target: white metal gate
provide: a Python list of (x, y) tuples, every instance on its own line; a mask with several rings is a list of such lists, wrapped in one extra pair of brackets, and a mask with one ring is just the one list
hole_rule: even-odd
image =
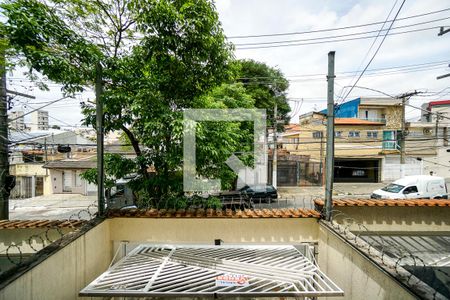
[(103, 297), (228, 297), (248, 296), (255, 297), (306, 297), (329, 296), (343, 296), (343, 291), (335, 284), (312, 262), (307, 258), (294, 246), (198, 246), (176, 245), (140, 245), (105, 272), (80, 292), (80, 296)]

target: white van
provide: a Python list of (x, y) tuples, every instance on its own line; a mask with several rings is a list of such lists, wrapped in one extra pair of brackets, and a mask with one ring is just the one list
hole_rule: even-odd
[(437, 199), (447, 198), (447, 189), (444, 178), (435, 176), (423, 175), (417, 175), (415, 176), (407, 176), (395, 181), (382, 189), (376, 190), (371, 194), (371, 199), (416, 199), (420, 198)]

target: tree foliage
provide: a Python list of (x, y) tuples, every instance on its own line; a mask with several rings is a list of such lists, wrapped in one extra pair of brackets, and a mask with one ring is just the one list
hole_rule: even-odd
[(241, 60), (238, 62), (239, 68), (238, 75), (238, 81), (243, 83), (247, 93), (255, 100), (255, 107), (265, 109), (267, 109), (268, 125), (272, 127), (273, 121), (273, 110), (275, 103), (278, 105), (278, 118), (286, 124), (289, 123), (290, 118), (289, 117), (290, 107), (286, 97), (289, 86), (289, 83), (280, 70), (269, 66), (264, 63), (251, 60)]
[[(252, 61), (242, 61), (238, 64), (233, 63), (232, 47), (226, 40), (213, 3), (208, 0), (41, 0), (8, 0), (0, 5), (7, 22), (1, 26), (1, 33), (8, 39), (8, 46), (23, 63), (53, 81), (62, 84), (64, 94), (72, 95), (94, 85), (98, 64), (102, 69), (102, 77), (105, 133), (121, 130), (137, 156), (133, 159), (127, 159), (118, 155), (105, 155), (105, 168), (107, 175), (107, 186), (111, 186), (115, 180), (131, 173), (139, 174), (131, 183), (132, 188), (151, 206), (158, 206), (161, 199), (166, 199), (180, 195), (182, 190), (182, 132), (183, 128), (182, 111), (187, 108), (268, 108), (270, 114), (276, 101), (284, 119), (289, 111), (285, 95), (288, 85), (280, 71)], [(231, 154), (239, 152), (243, 161), (250, 166), (252, 162), (252, 125), (245, 122), (200, 122), (197, 126), (197, 171), (201, 176), (221, 178), (224, 188), (231, 188), (236, 176), (224, 162)], [(83, 109), (85, 125), (96, 125), (95, 106), (85, 102)], [(94, 169), (83, 175), (88, 181), (96, 182)], [(232, 84), (236, 71), (241, 78), (251, 77), (255, 79), (240, 79), (242, 83)], [(270, 77), (271, 86), (260, 83), (260, 76)]]

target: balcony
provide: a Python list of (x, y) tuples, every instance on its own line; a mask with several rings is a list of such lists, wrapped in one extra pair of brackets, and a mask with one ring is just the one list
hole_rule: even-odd
[(358, 119), (370, 122), (374, 122), (379, 123), (386, 124), (386, 119), (384, 118), (363, 118), (362, 117), (358, 118)]

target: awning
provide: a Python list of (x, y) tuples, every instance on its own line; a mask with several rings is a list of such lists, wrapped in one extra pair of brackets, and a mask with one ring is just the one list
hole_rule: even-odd
[(233, 246), (229, 245), (213, 246), (169, 245), (149, 245), (145, 244), (137, 247), (110, 268), (80, 292), (80, 296), (101, 297), (234, 297), (242, 296), (259, 297), (307, 297), (330, 296), (344, 296), (343, 291), (335, 284), (312, 262), (294, 246)]

